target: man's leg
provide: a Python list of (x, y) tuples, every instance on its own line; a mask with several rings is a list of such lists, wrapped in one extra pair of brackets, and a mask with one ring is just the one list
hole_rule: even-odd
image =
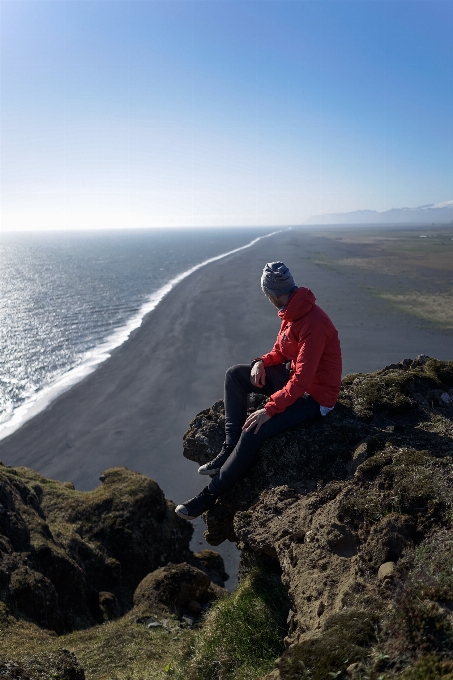
[[(212, 462), (198, 468), (199, 474), (210, 474), (210, 470), (217, 461), (220, 470), (209, 486), (204, 488), (198, 495), (175, 508), (175, 513), (186, 520), (194, 519), (213, 507), (219, 493), (229, 487), (238, 477), (242, 475), (250, 464), (261, 442), (279, 432), (297, 425), (304, 420), (307, 416), (302, 417), (299, 409), (292, 418), (282, 420), (280, 430), (274, 426), (263, 438), (262, 429), (277, 418), (276, 415), (263, 425), (254, 440), (243, 435), (253, 435), (253, 431), (249, 433), (242, 432), (242, 426), (246, 420), (247, 406), (247, 394), (253, 392), (269, 395), (283, 387), (289, 379), (289, 371), (285, 365), (269, 367), (266, 371), (266, 379), (264, 388), (254, 387), (250, 380), (250, 365), (238, 365), (228, 370), (225, 385), (225, 400), (226, 420), (228, 424), (227, 435), (236, 445), (230, 455), (228, 446), (225, 451), (225, 443), (221, 452)], [(312, 410), (319, 413), (319, 405), (309, 397), (315, 406)], [(218, 480), (220, 488), (212, 487), (213, 482)], [(224, 464), (224, 456), (228, 458)]]
[(232, 366), (226, 373), (224, 394), (225, 412), (225, 432), (227, 445), (235, 446), (238, 442), (242, 432), (242, 428), (247, 416), (247, 395), (251, 393), (259, 393), (268, 396), (283, 388), (289, 379), (290, 373), (285, 364), (270, 367), (266, 368), (266, 376), (264, 388), (255, 387), (252, 383), (250, 378), (251, 368), (249, 364)]
[(243, 476), (252, 463), (261, 444), (269, 438), (287, 430), (298, 426), (308, 419), (312, 418), (320, 414), (320, 405), (309, 395), (299, 399), (282, 413), (274, 415), (270, 420), (263, 424), (256, 435), (254, 428), (248, 432), (242, 431), (239, 441), (216, 477), (212, 479), (208, 488), (210, 492), (217, 495), (225, 491), (233, 485), (239, 478)]

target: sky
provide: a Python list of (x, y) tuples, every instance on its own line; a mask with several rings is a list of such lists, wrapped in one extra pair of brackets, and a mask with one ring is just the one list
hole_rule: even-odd
[(369, 209), (381, 210), (453, 200), (453, 0), (0, 0), (1, 60), (1, 230), (221, 226), (298, 225), (313, 214)]

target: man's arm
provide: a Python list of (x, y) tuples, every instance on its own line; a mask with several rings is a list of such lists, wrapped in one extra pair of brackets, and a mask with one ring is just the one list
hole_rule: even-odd
[(301, 336), (298, 356), (296, 361), (295, 369), (288, 383), (280, 390), (272, 394), (265, 407), (266, 413), (271, 417), (277, 413), (282, 412), (299, 398), (303, 396), (309, 390), (317, 371), (320, 360), (324, 350), (327, 336), (325, 327), (317, 328), (312, 327), (304, 330)]
[(288, 360), (281, 352), (278, 345), (278, 342), (276, 342), (272, 350), (261, 357), (262, 360), (265, 367), (267, 367), (284, 363)]
[(265, 368), (274, 365), (285, 363), (288, 359), (280, 352), (279, 341), (278, 337), (271, 351), (262, 356), (260, 359), (253, 359), (251, 373), (251, 381), (254, 386), (259, 387), (263, 387), (265, 384)]

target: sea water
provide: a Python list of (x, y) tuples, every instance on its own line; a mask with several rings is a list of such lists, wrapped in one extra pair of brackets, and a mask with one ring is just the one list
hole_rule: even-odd
[(25, 421), (47, 406), (50, 401), (84, 377), (109, 356), (111, 350), (126, 340), (132, 330), (140, 325), (142, 320), (180, 280), (205, 263), (275, 232), (275, 229), (222, 228), (218, 229), (157, 229), (129, 231), (70, 232), (9, 232), (0, 236), (0, 439), (11, 433)]

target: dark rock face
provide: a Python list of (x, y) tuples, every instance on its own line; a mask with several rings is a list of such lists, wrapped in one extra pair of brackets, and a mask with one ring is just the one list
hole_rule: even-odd
[(0, 465), (0, 598), (13, 612), (30, 619), (41, 626), (58, 632), (86, 626), (116, 617), (132, 606), (132, 596), (138, 584), (147, 574), (170, 561), (178, 562), (193, 559), (189, 544), (192, 533), (191, 524), (175, 516), (173, 503), (165, 499), (157, 483), (143, 475), (121, 468), (113, 468), (104, 472), (102, 484), (92, 492), (75, 492), (73, 485), (49, 480), (27, 468), (10, 468)]
[(194, 565), (196, 566), (207, 574), (212, 582), (213, 583), (220, 587), (224, 587), (224, 582), (228, 580), (229, 576), (225, 571), (224, 563), (222, 557), (217, 552), (210, 550), (203, 550), (194, 554)]
[[(252, 552), (278, 564), (292, 604), (285, 654), (269, 678), (325, 678), (347, 669), (341, 665), (347, 656), (358, 667), (368, 659), (367, 646), (377, 643), (373, 632), (378, 624), (381, 629), (380, 653), (397, 669), (398, 658), (410, 659), (416, 652), (411, 624), (441, 631), (426, 651), (453, 650), (453, 618), (449, 609), (440, 603), (440, 591), (433, 587), (423, 596), (420, 581), (410, 586), (414, 565), (421, 563), (425, 572), (435, 557), (429, 546), (439, 533), (451, 531), (453, 486), (453, 364), (420, 356), (414, 361), (408, 359), (371, 374), (355, 374), (344, 377), (340, 398), (332, 413), (265, 442), (247, 476), (217, 501), (213, 509), (205, 514), (206, 538), (214, 546), (226, 539), (237, 541), (246, 555)], [(217, 453), (223, 440), (224, 416), (222, 401), (196, 416), (185, 436), (184, 456), (200, 465)], [(444, 581), (443, 599), (453, 599), (453, 575), (450, 568), (439, 567)], [(398, 606), (407, 613), (404, 626), (395, 623), (392, 612)], [(414, 614), (412, 602), (428, 597), (432, 603)], [(377, 578), (381, 565), (392, 562), (386, 578)], [(421, 633), (414, 640), (426, 640), (428, 636)]]

